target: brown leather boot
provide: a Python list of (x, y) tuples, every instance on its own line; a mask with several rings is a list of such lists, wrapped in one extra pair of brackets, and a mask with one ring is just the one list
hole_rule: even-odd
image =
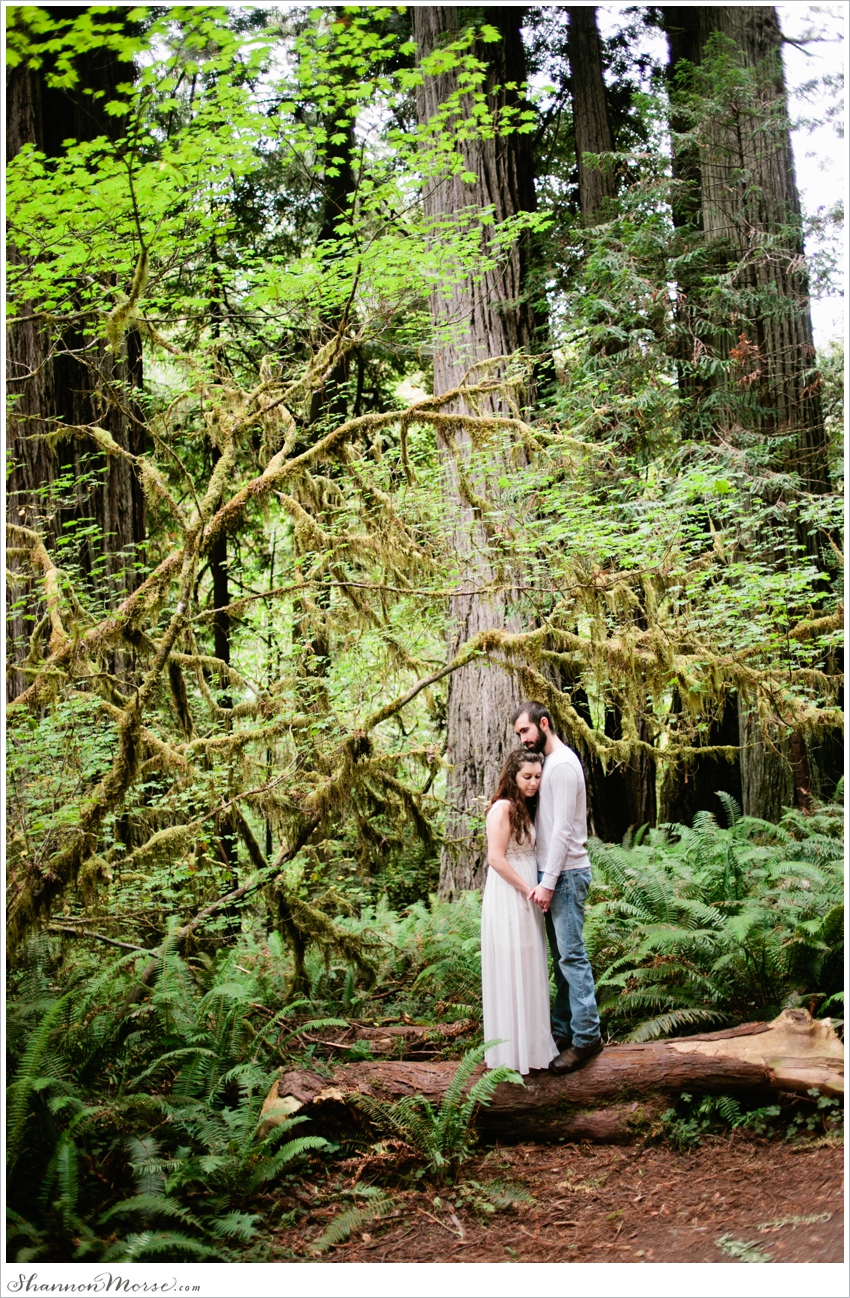
[(567, 1074), (580, 1068), (603, 1049), (601, 1037), (596, 1042), (586, 1047), (571, 1046), (561, 1052), (549, 1065), (549, 1071), (557, 1075)]

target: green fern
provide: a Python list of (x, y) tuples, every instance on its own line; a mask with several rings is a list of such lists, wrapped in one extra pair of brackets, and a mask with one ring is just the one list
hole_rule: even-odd
[(609, 1029), (632, 1041), (644, 1041), (710, 1024), (773, 1016), (799, 993), (831, 995), (840, 976), (843, 870), (839, 841), (821, 832), (804, 836), (790, 815), (778, 827), (742, 816), (733, 799), (723, 798), (729, 826), (722, 830), (709, 812), (698, 813), (691, 828), (671, 824), (652, 834), (650, 843), (627, 848), (590, 841), (589, 848), (597, 874), (584, 928), (588, 950), (596, 970), (600, 1007)]
[(397, 1201), (389, 1194), (373, 1186), (357, 1187), (355, 1192), (368, 1200), (363, 1206), (352, 1206), (337, 1215), (319, 1238), (310, 1245), (310, 1252), (320, 1254), (349, 1238), (351, 1234), (374, 1222), (382, 1219), (394, 1211)]
[(426, 1171), (438, 1178), (451, 1178), (470, 1155), (475, 1139), (474, 1116), (479, 1106), (487, 1106), (500, 1083), (524, 1084), (520, 1075), (504, 1066), (489, 1071), (466, 1091), (472, 1075), (482, 1062), (485, 1051), (497, 1042), (488, 1042), (464, 1054), (438, 1106), (421, 1096), (407, 1096), (392, 1104), (366, 1095), (356, 1097), (356, 1102), (378, 1129), (387, 1130), (401, 1140), (420, 1157)]

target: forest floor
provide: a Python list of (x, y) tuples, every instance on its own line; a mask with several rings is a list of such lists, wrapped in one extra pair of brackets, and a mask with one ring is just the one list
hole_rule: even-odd
[[(391, 1217), (365, 1224), (351, 1239), (322, 1253), (322, 1262), (663, 1262), (716, 1263), (760, 1262), (831, 1263), (843, 1261), (843, 1147), (819, 1142), (784, 1142), (735, 1133), (730, 1138), (706, 1137), (700, 1147), (681, 1154), (668, 1146), (623, 1147), (525, 1144), (498, 1147), (466, 1164), (463, 1182), (450, 1189), (391, 1190), (397, 1205)], [(351, 1201), (338, 1197), (358, 1180), (360, 1159), (300, 1186), (297, 1197), (291, 1197), (290, 1227), (275, 1233), (270, 1260), (320, 1260), (310, 1246)], [(523, 1185), (535, 1199), (486, 1218), (476, 1208), (475, 1182), (481, 1187), (496, 1179)]]

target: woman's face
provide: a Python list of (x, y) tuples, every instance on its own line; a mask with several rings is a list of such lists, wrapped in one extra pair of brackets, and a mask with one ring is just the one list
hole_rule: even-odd
[(519, 770), (516, 777), (517, 786), (521, 794), (526, 798), (531, 798), (538, 792), (542, 774), (542, 767), (540, 763), (524, 763)]

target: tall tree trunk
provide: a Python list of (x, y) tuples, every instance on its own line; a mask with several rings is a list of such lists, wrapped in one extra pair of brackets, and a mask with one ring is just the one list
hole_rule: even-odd
[[(592, 225), (601, 217), (607, 201), (617, 198), (617, 179), (612, 165), (592, 166), (585, 161), (585, 154), (611, 154), (615, 146), (607, 89), (604, 81), (602, 53), (596, 18), (596, 8), (592, 6), (568, 7), (570, 80), (579, 186), (579, 200), (583, 225)], [(595, 753), (585, 752), (582, 756), (588, 787), (588, 807), (591, 833), (607, 841), (620, 841), (626, 832), (656, 820), (655, 761), (643, 751), (628, 762), (606, 772)], [(615, 704), (606, 709), (605, 732), (609, 738), (622, 738), (622, 716)], [(606, 354), (612, 354), (627, 344), (612, 340), (605, 344)]]
[[(747, 285), (763, 304), (752, 321), (753, 337), (738, 338), (739, 327), (731, 320), (716, 320), (717, 337), (711, 341), (728, 357), (737, 341), (737, 355), (748, 388), (759, 391), (761, 431), (794, 440), (789, 466), (798, 470), (808, 490), (823, 493), (829, 486), (823, 413), (817, 376), (802, 228), (801, 206), (796, 183), (781, 59), (782, 38), (775, 9), (769, 6), (665, 6), (662, 11), (670, 48), (671, 69), (674, 73), (684, 60), (698, 67), (705, 57), (709, 38), (716, 34), (731, 41), (744, 69), (760, 69), (755, 95), (740, 94), (702, 126), (697, 156), (690, 145), (678, 159), (679, 172), (699, 187), (700, 222), (705, 243), (726, 250), (746, 265)], [(770, 256), (760, 255), (766, 238), (776, 240)]]
[[(228, 666), (231, 662), (231, 618), (225, 610), (230, 602), (228, 571), (227, 536), (226, 529), (222, 529), (211, 546), (209, 553), (209, 562), (213, 585), (213, 604), (216, 611), (213, 621), (214, 641), (214, 656)], [(217, 829), (221, 858), (231, 877), (228, 887), (237, 887), (239, 882), (238, 871), (238, 842), (236, 832), (231, 820), (225, 817), (220, 819)], [(233, 702), (228, 683), (227, 690), (220, 699), (221, 707), (232, 708)], [(230, 920), (235, 923), (235, 910)], [(217, 452), (213, 458), (213, 462), (219, 458)]]
[[(322, 219), (318, 237), (319, 246), (328, 260), (337, 255), (339, 237), (336, 225), (351, 213), (356, 184), (354, 167), (355, 145), (354, 125), (347, 113), (342, 107), (324, 114), (323, 125), (328, 137), (339, 137), (336, 144), (328, 147), (334, 163), (326, 166), (322, 184)], [(310, 602), (296, 600), (293, 639), (298, 648), (299, 689), (306, 707), (323, 712), (329, 711), (327, 680), (330, 661), (330, 646), (327, 629), (310, 611)], [(351, 356), (346, 352), (337, 363), (321, 389), (313, 393), (310, 408), (310, 425), (320, 425), (328, 421), (343, 423), (348, 409), (348, 384)], [(345, 323), (338, 306), (330, 310), (321, 304), (319, 315), (325, 342), (330, 341)], [(329, 593), (320, 590), (315, 597), (314, 607), (320, 610), (330, 607)], [(293, 540), (296, 561), (299, 565), (304, 553), (296, 533)], [(302, 495), (296, 485), (296, 499), (309, 510), (311, 502)]]
[[(486, 856), (481, 831), (484, 799), (492, 793), (506, 752), (515, 742), (509, 718), (518, 697), (511, 679), (498, 668), (484, 664), (466, 667), (451, 677), (448, 705), (449, 811), (446, 846), (441, 861), (440, 892), (445, 897), (482, 884)], [(528, 297), (529, 247), (521, 240), (496, 272), (457, 285), (450, 300), (434, 295), (431, 306), (437, 342), (434, 357), (434, 390), (438, 395), (458, 386), (474, 363), (535, 348), (538, 321)], [(471, 140), (462, 145), (467, 170), (476, 176), (475, 184), (467, 184), (457, 175), (431, 180), (424, 197), (427, 216), (443, 218), (492, 204), (496, 222), (536, 208), (530, 136), (514, 133), (485, 140)], [(498, 575), (484, 526), (464, 497), (456, 462), (441, 441), (445, 491), (451, 510), (451, 540), (460, 565), (459, 584), (466, 593), (451, 598), (449, 654), (482, 629), (514, 629), (507, 592), (484, 593)], [(499, 30), (501, 41), (479, 46), (474, 51), (488, 66), (486, 87), (491, 106), (520, 102), (517, 89), (527, 76), (520, 26), (522, 9), (505, 7), (418, 6), (412, 9), (413, 33), (420, 59), (474, 24), (485, 22)], [(426, 125), (458, 86), (454, 70), (427, 77), (417, 93), (418, 119)], [(487, 465), (485, 493), (493, 495), (499, 475), (510, 469), (503, 461)], [(476, 475), (468, 438), (461, 432), (455, 440), (466, 471)]]
[[(97, 423), (106, 428), (120, 446), (135, 454), (143, 452), (145, 441), (141, 411), (131, 395), (142, 388), (142, 351), (139, 333), (131, 330), (117, 359), (105, 345), (82, 354), (84, 338), (70, 331), (57, 340), (35, 315), (39, 304), (33, 303), (25, 318), (11, 324), (7, 341), (7, 388), (14, 402), (9, 418), (8, 438), (13, 466), (8, 486), (9, 511), (15, 521), (33, 527), (54, 543), (63, 527), (77, 520), (93, 518), (99, 533), (80, 542), (78, 560), (92, 579), (101, 559), (103, 571), (96, 579), (99, 596), (113, 605), (138, 583), (133, 560), (145, 537), (145, 499), (131, 466), (118, 456), (108, 457), (75, 438), (51, 449), (42, 438), (59, 423), (82, 425)], [(49, 157), (61, 156), (65, 139), (88, 141), (104, 135), (116, 140), (124, 123), (106, 113), (103, 105), (113, 97), (117, 86), (133, 77), (133, 67), (107, 48), (95, 47), (74, 59), (80, 80), (74, 89), (59, 89), (46, 85), (48, 66), (35, 70), (25, 60), (10, 71), (7, 83), (7, 163), (29, 142)], [(9, 661), (13, 664), (25, 657), (27, 632), (20, 613), (13, 609), (9, 631)], [(13, 667), (7, 678), (7, 698), (15, 698), (26, 682), (22, 673)], [(83, 6), (45, 11), (56, 21), (67, 21), (88, 12)], [(10, 592), (13, 599), (20, 595), (20, 587)], [(13, 557), (11, 570), (21, 567)], [(71, 480), (60, 488), (58, 479)]]
[[(705, 422), (705, 398), (713, 391), (711, 418), (757, 430), (765, 437), (782, 437), (790, 449), (780, 467), (798, 472), (806, 490), (819, 493), (829, 489), (824, 421), (817, 373), (804, 253), (800, 202), (796, 183), (781, 59), (781, 33), (773, 6), (663, 6), (662, 13), (669, 44), (671, 75), (686, 63), (698, 69), (707, 55), (709, 39), (716, 34), (731, 42), (741, 66), (754, 74), (748, 90), (727, 99), (702, 124), (695, 144), (689, 141), (674, 157), (674, 176), (685, 184), (673, 220), (699, 225), (709, 252), (709, 268), (737, 261), (742, 290), (753, 304), (748, 324), (714, 315), (704, 310), (697, 285), (683, 285), (679, 310), (680, 332), (692, 334), (693, 349), (683, 343), (680, 373), (686, 428), (693, 430)], [(739, 699), (739, 742), (741, 746), (741, 785), (744, 813), (775, 819), (793, 801), (806, 806), (812, 785), (802, 734), (789, 741), (779, 726), (773, 734), (765, 730), (746, 699)], [(692, 368), (706, 342), (719, 357), (736, 362), (735, 379), (701, 381)], [(674, 90), (672, 108), (673, 130), (685, 124)], [(708, 331), (687, 328), (689, 321), (708, 314)], [(816, 558), (817, 545), (805, 528), (799, 536)], [(768, 257), (763, 250), (767, 239), (775, 243)], [(716, 401), (722, 384), (724, 401)]]
[(616, 179), (612, 165), (588, 166), (584, 155), (610, 153), (615, 149), (603, 72), (602, 57), (594, 6), (568, 7), (569, 25), (569, 52), (575, 140), (578, 170), (580, 206), (583, 220), (590, 224), (596, 219), (605, 200), (616, 197)]

